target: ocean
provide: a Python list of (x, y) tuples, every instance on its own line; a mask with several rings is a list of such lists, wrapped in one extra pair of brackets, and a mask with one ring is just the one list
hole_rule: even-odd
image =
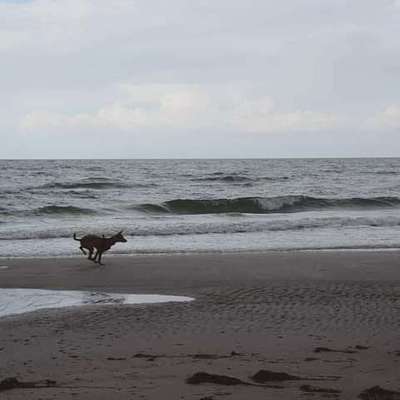
[(400, 248), (400, 159), (280, 159), (196, 160), (0, 160), (0, 257), (58, 256), (81, 256), (78, 243), (71, 238), (75, 232), (78, 237), (91, 233), (109, 236), (121, 230), (129, 242), (116, 244), (109, 253), (118, 254), (148, 254), (202, 252), (230, 252), (305, 249), (383, 249)]

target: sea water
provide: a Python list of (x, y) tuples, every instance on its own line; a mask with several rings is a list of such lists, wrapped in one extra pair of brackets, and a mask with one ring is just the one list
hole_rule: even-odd
[(79, 237), (89, 233), (109, 236), (123, 230), (128, 243), (118, 243), (109, 252), (116, 254), (253, 251), (303, 249), (380, 249), (400, 247), (400, 159), (244, 159), (240, 160), (0, 160), (0, 256), (10, 257), (27, 256), (65, 256), (80, 255), (79, 243), (73, 240), (73, 232)]

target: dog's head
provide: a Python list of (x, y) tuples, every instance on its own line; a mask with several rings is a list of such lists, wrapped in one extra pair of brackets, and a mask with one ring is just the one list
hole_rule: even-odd
[(122, 231), (119, 232), (115, 235), (113, 237), (116, 243), (117, 242), (127, 242), (127, 241), (122, 234)]

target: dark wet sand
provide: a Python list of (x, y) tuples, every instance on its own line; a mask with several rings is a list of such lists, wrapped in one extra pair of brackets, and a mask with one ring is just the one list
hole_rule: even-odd
[[(20, 287), (66, 289), (97, 289), (120, 292), (186, 295), (197, 298), (193, 303), (167, 304), (139, 306), (98, 306), (42, 311), (0, 319), (0, 380), (13, 376), (24, 382), (55, 381), (55, 387), (16, 388), (0, 392), (0, 399), (236, 399), (355, 399), (364, 390), (378, 385), (387, 390), (400, 391), (400, 251), (361, 252), (274, 252), (259, 254), (105, 257), (106, 266), (98, 267), (82, 258), (56, 259), (0, 259), (0, 266), (10, 266), (0, 270), (0, 287)], [(289, 373), (302, 379), (278, 382), (266, 382), (264, 386), (211, 383), (189, 384), (186, 379), (197, 372), (230, 376), (246, 383), (256, 383), (249, 378), (260, 370)], [(316, 389), (332, 389), (322, 393)]]

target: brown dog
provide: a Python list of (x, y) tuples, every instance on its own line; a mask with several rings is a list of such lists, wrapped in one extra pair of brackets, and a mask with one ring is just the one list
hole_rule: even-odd
[[(95, 235), (90, 234), (84, 236), (79, 240), (74, 232), (73, 239), (80, 242), (80, 249), (85, 255), (87, 254), (84, 249), (87, 249), (89, 252), (88, 259), (98, 263), (98, 264), (102, 265), (101, 260), (102, 254), (106, 251), (110, 249), (115, 243), (120, 242), (128, 242), (123, 236), (121, 231), (110, 238), (102, 237)], [(96, 252), (93, 258), (94, 249), (96, 249)]]

